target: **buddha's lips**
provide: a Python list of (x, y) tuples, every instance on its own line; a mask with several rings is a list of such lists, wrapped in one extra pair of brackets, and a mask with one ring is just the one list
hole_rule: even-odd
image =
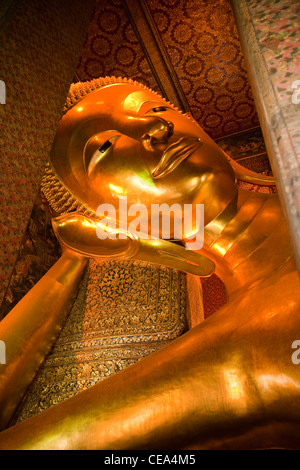
[(165, 176), (174, 170), (183, 160), (187, 158), (196, 150), (203, 144), (200, 138), (192, 137), (183, 137), (176, 142), (170, 145), (164, 152), (159, 163), (152, 173), (153, 178), (157, 179)]

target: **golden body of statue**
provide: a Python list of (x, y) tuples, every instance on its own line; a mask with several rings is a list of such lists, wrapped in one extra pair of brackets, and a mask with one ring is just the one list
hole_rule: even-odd
[[(53, 223), (56, 234), (64, 248), (62, 257), (54, 266), (0, 324), (0, 337), (7, 347), (7, 365), (0, 365), (1, 378), (0, 387), (1, 418), (0, 449), (221, 449), (300, 448), (300, 364), (292, 360), (293, 344), (300, 339), (300, 297), (299, 278), (294, 262), (287, 229), (277, 195), (249, 192), (238, 187), (235, 173), (223, 152), (191, 118), (182, 114), (152, 91), (135, 83), (123, 80), (118, 83), (104, 81), (100, 87), (87, 94), (85, 89), (62, 118), (51, 154), (51, 166), (45, 184), (45, 192), (58, 214)], [(165, 347), (96, 385), (25, 421), (6, 429), (25, 392), (62, 327), (88, 258), (142, 259), (178, 268), (195, 275), (209, 276), (214, 270), (227, 287), (228, 303), (212, 316)], [(114, 205), (117, 197), (127, 196), (128, 205), (141, 202), (150, 208), (151, 204), (204, 204), (204, 247), (195, 253), (167, 240), (140, 240), (125, 229), (121, 238), (101, 240), (96, 236), (97, 207), (104, 202)], [(66, 193), (56, 201), (57, 184), (66, 188)], [(185, 243), (192, 233), (184, 233)]]

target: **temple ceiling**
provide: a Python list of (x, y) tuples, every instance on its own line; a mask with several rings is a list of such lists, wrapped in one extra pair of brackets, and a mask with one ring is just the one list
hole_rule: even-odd
[(161, 94), (185, 112), (190, 112), (209, 135), (215, 139), (258, 127), (259, 123), (249, 83), (232, 10), (230, 0), (220, 0), (216, 2), (204, 0), (144, 0), (137, 2), (133, 0), (97, 0), (93, 15), (76, 73), (76, 80), (84, 81), (103, 76), (115, 76), (128, 77), (143, 83)]

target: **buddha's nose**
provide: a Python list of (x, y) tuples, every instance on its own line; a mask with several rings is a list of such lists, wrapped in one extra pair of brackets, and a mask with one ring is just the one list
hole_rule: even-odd
[(169, 138), (174, 134), (174, 126), (171, 121), (167, 121), (159, 117), (152, 125), (150, 129), (142, 137), (142, 143), (148, 148), (154, 148), (158, 144), (168, 143)]

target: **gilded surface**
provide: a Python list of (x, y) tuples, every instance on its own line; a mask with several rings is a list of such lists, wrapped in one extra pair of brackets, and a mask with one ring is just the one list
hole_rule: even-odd
[[(9, 345), (8, 367), (1, 365), (0, 400), (2, 407), (0, 445), (2, 449), (214, 449), (299, 448), (300, 418), (300, 372), (296, 348), (298, 343), (300, 294), (299, 281), (287, 228), (277, 194), (250, 192), (238, 186), (239, 168), (231, 164), (224, 153), (190, 117), (183, 115), (156, 94), (134, 82), (112, 80), (110, 84), (94, 91), (73, 104), (61, 121), (51, 155), (53, 170), (71, 197), (95, 214), (99, 202), (116, 202), (119, 193), (128, 196), (128, 203), (142, 201), (149, 210), (152, 202), (204, 204), (204, 243), (202, 249), (184, 250), (188, 242), (185, 231), (180, 246), (168, 240), (144, 240), (133, 237), (134, 245), (143, 249), (127, 252), (129, 238), (99, 239), (92, 233), (93, 222), (86, 213), (65, 212), (54, 220), (54, 228), (63, 247), (63, 256), (0, 324), (0, 335)], [(86, 260), (114, 256), (116, 252), (122, 257), (125, 252), (136, 259), (181, 269), (189, 265), (192, 272), (199, 259), (198, 273), (210, 271), (211, 263), (226, 289), (227, 303), (209, 318), (145, 357), (57, 404), (7, 429), (7, 422), (51, 344), (55, 344), (55, 335), (64, 323), (67, 303), (81, 277)], [(121, 322), (123, 305), (118, 304), (119, 287), (115, 279), (125, 274), (120, 268), (112, 275), (106, 272), (109, 289), (103, 288), (104, 303), (115, 305)], [(97, 309), (97, 291), (91, 289), (92, 297), (87, 297), (87, 314)], [(84, 339), (84, 328), (70, 346), (76, 350)], [(136, 325), (136, 316), (131, 311), (127, 341)], [(109, 314), (104, 316), (106, 333), (113, 321)], [(97, 342), (97, 333), (86, 340), (94, 346)], [(126, 287), (124, 292), (132, 303), (137, 294), (129, 295)], [(89, 315), (87, 325), (98, 331)], [(171, 299), (164, 297), (163, 302), (166, 309)], [(100, 347), (106, 343), (108, 336), (104, 336)], [(144, 295), (139, 295), (139, 303), (143, 304)], [(130, 273), (129, 285), (135, 285)], [(144, 327), (150, 325), (144, 315)], [(126, 341), (126, 348), (133, 346)]]
[(178, 271), (162, 267), (152, 266), (146, 263), (125, 261), (121, 262), (91, 260), (72, 310), (51, 354), (46, 359), (37, 377), (27, 395), (14, 421), (19, 422), (70, 397), (134, 363), (169, 343), (174, 338), (182, 334), (186, 327), (185, 311), (186, 291), (186, 279), (184, 274)]

